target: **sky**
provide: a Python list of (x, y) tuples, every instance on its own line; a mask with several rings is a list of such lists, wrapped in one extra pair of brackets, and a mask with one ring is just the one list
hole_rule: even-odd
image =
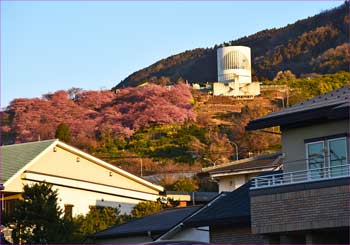
[(342, 1), (226, 1), (32, 1), (2, 1), (1, 6), (1, 101), (0, 108), (6, 107), (15, 98), (28, 98), (39, 97), (43, 94), (73, 87), (77, 87), (89, 90), (109, 89), (134, 72), (150, 65), (159, 60), (186, 50), (209, 47), (255, 33), (264, 29), (281, 27), (307, 17), (341, 5)]

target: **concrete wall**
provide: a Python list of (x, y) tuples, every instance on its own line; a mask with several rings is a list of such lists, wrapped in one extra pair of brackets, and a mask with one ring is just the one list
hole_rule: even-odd
[(309, 139), (328, 136), (345, 133), (349, 133), (349, 120), (344, 120), (342, 121), (333, 122), (327, 123), (319, 124), (300, 128), (288, 129), (282, 131), (282, 150), (285, 154), (285, 158), (284, 169), (285, 172), (290, 172), (302, 170), (306, 170), (307, 166), (306, 161), (301, 159), (306, 159), (306, 150), (304, 140)]
[(217, 83), (213, 83), (213, 95), (216, 96), (256, 96), (260, 94), (260, 85), (258, 82), (246, 83), (241, 83), (231, 82), (227, 84), (218, 82)]
[(211, 226), (210, 229), (210, 243), (219, 244), (263, 244), (264, 242), (261, 236), (254, 234), (253, 235), (249, 226), (238, 227), (234, 227), (226, 226), (227, 227), (219, 226)]
[(349, 204), (350, 190), (350, 182), (348, 177), (343, 179), (323, 181), (280, 187), (269, 188), (258, 190), (251, 190), (251, 212), (252, 232), (256, 234), (298, 231), (343, 227), (349, 227), (350, 223), (350, 208)]

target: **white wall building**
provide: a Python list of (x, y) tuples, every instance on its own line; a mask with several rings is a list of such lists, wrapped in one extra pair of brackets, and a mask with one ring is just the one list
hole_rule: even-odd
[(89, 206), (100, 206), (119, 207), (122, 213), (129, 213), (134, 206), (141, 201), (151, 200), (156, 202), (164, 188), (154, 184), (114, 166), (80, 150), (74, 147), (68, 145), (58, 140), (41, 141), (0, 147), (2, 157), (1, 162), (2, 166), (1, 183), (3, 183), (4, 189), (1, 193), (1, 211), (10, 212), (13, 207), (14, 201), (20, 198), (25, 184), (30, 184), (40, 182), (45, 182), (53, 185), (53, 189), (57, 189), (59, 197), (59, 204), (63, 210), (67, 211), (74, 216), (78, 214), (86, 214), (89, 210)]
[(256, 96), (260, 94), (260, 86), (258, 82), (252, 82), (251, 73), (251, 50), (249, 47), (241, 46), (229, 46), (227, 47), (218, 48), (217, 53), (217, 60), (218, 82), (213, 84), (213, 95), (219, 96), (220, 95), (228, 96), (245, 97), (252, 97)]

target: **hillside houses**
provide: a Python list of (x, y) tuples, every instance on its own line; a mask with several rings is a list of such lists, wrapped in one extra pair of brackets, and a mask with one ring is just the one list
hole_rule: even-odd
[[(350, 194), (350, 164), (349, 160), (350, 152), (350, 121), (350, 87), (346, 86), (308, 100), (282, 110), (251, 121), (247, 127), (250, 131), (278, 125), (281, 127), (282, 135), (283, 168), (278, 170), (263, 173), (231, 192), (223, 192), (199, 209), (180, 221), (173, 227), (156, 239), (159, 243), (181, 238), (176, 235), (204, 227), (209, 227), (209, 242), (220, 244), (306, 244), (349, 244), (350, 212), (349, 200)], [(156, 219), (150, 220), (155, 223), (160, 222)]]
[[(204, 169), (203, 173), (219, 181), (221, 193), (214, 197), (207, 203), (200, 206), (170, 209), (116, 226), (89, 236), (95, 243), (146, 242), (154, 240), (161, 243), (170, 240), (208, 242), (218, 244), (349, 244), (350, 214), (349, 198), (350, 191), (350, 86), (343, 87), (249, 122), (247, 130), (257, 130), (279, 125), (282, 133), (282, 148), (281, 152), (240, 160), (229, 164)], [(43, 181), (51, 183), (60, 190), (62, 201), (60, 205), (73, 204), (74, 212), (85, 212), (88, 205), (120, 205), (125, 211), (140, 200), (154, 200), (161, 195), (163, 188), (141, 179), (57, 140), (52, 140), (1, 147), (4, 165), (2, 181), (3, 186), (2, 197), (5, 203), (4, 209), (11, 208), (9, 201), (16, 199), (20, 193), (22, 184)], [(80, 202), (75, 197), (84, 201)]]

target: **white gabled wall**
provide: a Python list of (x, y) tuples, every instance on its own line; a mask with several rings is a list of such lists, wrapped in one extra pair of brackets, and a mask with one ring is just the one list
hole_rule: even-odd
[(54, 189), (58, 189), (61, 208), (66, 204), (74, 205), (73, 210), (74, 215), (88, 213), (90, 205), (97, 205), (117, 207), (121, 206), (122, 213), (129, 213), (133, 206), (143, 200), (150, 200), (154, 201), (160, 196), (159, 193), (162, 188), (152, 184), (115, 167), (99, 160), (95, 162), (93, 157), (85, 153), (81, 154), (74, 149), (71, 151), (69, 147), (65, 148), (65, 144), (58, 142), (53, 148), (52, 146), (25, 168), (21, 170), (22, 172), (6, 183), (4, 192), (22, 192), (24, 184), (45, 181), (54, 185)]
[(30, 171), (48, 174), (87, 181), (91, 181), (97, 183), (141, 191), (156, 194), (160, 193), (158, 191), (138, 182), (137, 182), (114, 171), (101, 166), (87, 159), (61, 148), (56, 145), (56, 153), (54, 150), (50, 151), (35, 162), (29, 169)]
[(40, 174), (27, 172), (21, 176), (25, 179), (27, 183), (41, 182), (45, 182), (53, 185), (53, 189), (57, 189), (59, 194), (61, 208), (63, 209), (65, 204), (70, 204), (74, 205), (73, 210), (73, 215), (88, 213), (90, 205), (97, 206), (95, 205), (102, 206), (117, 207), (121, 209), (121, 213), (130, 213), (131, 209), (140, 201), (145, 200), (151, 200), (155, 201), (160, 195), (146, 193), (124, 189), (87, 182)]
[[(55, 185), (53, 185), (53, 189), (58, 191), (59, 197), (59, 204), (64, 212), (64, 205), (69, 204), (73, 205), (73, 216), (80, 214), (85, 214), (89, 212), (89, 206), (102, 206), (115, 207), (113, 208), (119, 207), (122, 213), (130, 213), (131, 209), (140, 201), (135, 199), (122, 197), (117, 196), (103, 193), (100, 193), (92, 191), (82, 190), (66, 187)], [(34, 183), (34, 181), (27, 181), (28, 185)]]
[(246, 179), (245, 175), (234, 175), (232, 176), (227, 176), (217, 177), (215, 178), (219, 179), (218, 186), (219, 184), (219, 193), (222, 192), (230, 192), (238, 188), (244, 184), (246, 183)]
[(207, 225), (206, 227), (186, 228), (177, 233), (169, 239), (173, 240), (192, 241), (209, 242), (210, 239), (209, 234), (209, 228)]

